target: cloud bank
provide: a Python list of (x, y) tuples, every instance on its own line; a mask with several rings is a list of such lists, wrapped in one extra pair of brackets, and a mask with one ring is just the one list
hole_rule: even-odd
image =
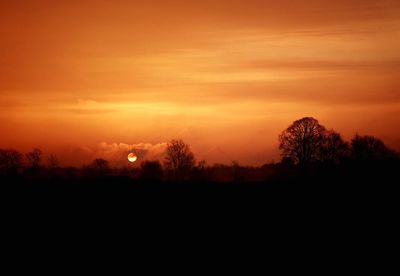
[(93, 147), (81, 147), (74, 151), (75, 158), (69, 158), (67, 159), (75, 160), (79, 159), (82, 164), (73, 164), (76, 165), (84, 165), (88, 163), (97, 158), (101, 158), (109, 161), (111, 166), (116, 167), (122, 167), (128, 165), (127, 154), (132, 153), (137, 154), (138, 160), (134, 165), (140, 165), (140, 163), (146, 160), (158, 160), (162, 161), (166, 149), (167, 143), (158, 143), (154, 144), (148, 143), (138, 143), (134, 144), (120, 143), (114, 143), (100, 142), (97, 146)]
[(127, 165), (127, 156), (129, 153), (133, 153), (137, 155), (139, 164), (145, 160), (159, 160), (163, 159), (167, 143), (156, 143), (158, 144), (144, 143), (131, 144), (121, 143), (109, 143), (103, 142), (98, 144), (96, 149), (94, 153), (94, 156), (102, 158), (109, 160), (111, 164), (116, 165)]

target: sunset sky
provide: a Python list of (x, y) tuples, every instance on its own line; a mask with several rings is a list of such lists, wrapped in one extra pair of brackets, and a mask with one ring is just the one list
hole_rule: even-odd
[(394, 149), (400, 150), (400, 0), (296, 0), (154, 0), (132, 1), (42, 0), (11, 1), (1, 0), (0, 9), (0, 147), (26, 151), (38, 146), (48, 153), (56, 153), (63, 164), (80, 164), (98, 156), (116, 160), (135, 147), (140, 158), (147, 159), (161, 158), (165, 143), (174, 138), (181, 138), (191, 146), (198, 160), (205, 159), (209, 164), (236, 161), (245, 165), (258, 165), (279, 159), (278, 134), (293, 121), (305, 116), (313, 116), (328, 128), (334, 128), (348, 139), (357, 132), (378, 136)]

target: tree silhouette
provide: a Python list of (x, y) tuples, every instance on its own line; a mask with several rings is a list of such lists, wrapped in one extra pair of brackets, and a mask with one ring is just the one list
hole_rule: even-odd
[(320, 155), (319, 157), (320, 161), (329, 163), (336, 164), (340, 163), (343, 159), (349, 155), (349, 144), (343, 140), (342, 136), (338, 133), (332, 130), (326, 132), (323, 139), (320, 150)]
[(194, 181), (198, 181), (202, 182), (206, 181), (207, 175), (207, 165), (205, 160), (202, 160), (198, 162), (197, 166), (195, 166), (192, 170), (191, 179)]
[(28, 162), (30, 166), (30, 167), (35, 168), (39, 167), (41, 162), (42, 155), (42, 151), (40, 149), (36, 148), (32, 151), (30, 152), (25, 155), (26, 159)]
[(13, 149), (4, 150), (0, 149), (0, 170), (5, 173), (16, 173), (18, 170), (22, 165), (22, 157), (23, 155), (19, 152)]
[(166, 152), (165, 165), (167, 169), (171, 171), (173, 175), (172, 175), (175, 180), (182, 180), (187, 178), (195, 164), (195, 159), (194, 155), (191, 151), (189, 145), (184, 143), (182, 140), (172, 140), (167, 146)]
[(239, 182), (241, 177), (241, 167), (238, 161), (232, 161), (232, 177), (234, 182)]
[(158, 181), (162, 180), (163, 174), (163, 170), (161, 165), (159, 161), (146, 161), (142, 163), (141, 164), (141, 168), (140, 177), (142, 180), (151, 181)]
[(280, 165), (284, 167), (292, 167), (294, 164), (294, 162), (292, 158), (287, 156), (285, 158), (284, 156), (281, 160)]
[(93, 161), (89, 166), (89, 169), (99, 175), (104, 175), (108, 174), (111, 170), (109, 163), (107, 160), (100, 158), (98, 158), (94, 160)]
[(95, 169), (104, 169), (109, 167), (109, 162), (107, 160), (100, 158), (95, 159), (92, 163), (91, 166), (91, 167)]
[(361, 136), (357, 134), (351, 141), (351, 156), (354, 160), (361, 161), (380, 161), (395, 158), (397, 157), (397, 154), (386, 146), (383, 141), (375, 137), (371, 136)]
[(296, 121), (280, 134), (279, 138), (280, 144), (279, 148), (282, 152), (282, 156), (291, 158), (295, 163), (303, 165), (310, 163), (317, 160), (324, 137), (326, 131), (324, 127), (319, 124), (318, 120), (311, 117), (306, 117)]
[(49, 155), (48, 158), (47, 163), (48, 161), (48, 166), (51, 170), (52, 169), (59, 167), (60, 164), (59, 163), (58, 157), (53, 154)]

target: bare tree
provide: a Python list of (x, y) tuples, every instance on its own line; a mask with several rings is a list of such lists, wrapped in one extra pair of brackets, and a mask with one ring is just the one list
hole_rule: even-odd
[(30, 166), (30, 167), (35, 168), (39, 167), (41, 162), (42, 156), (42, 152), (40, 149), (36, 148), (32, 151), (30, 152), (25, 155), (26, 159), (28, 162)]
[(91, 164), (90, 164), (88, 168), (99, 175), (105, 175), (109, 173), (110, 173), (111, 169), (108, 161), (104, 159), (100, 158), (96, 158), (98, 159), (93, 160)]
[(279, 148), (282, 152), (282, 156), (291, 158), (295, 163), (303, 165), (317, 160), (321, 145), (326, 131), (324, 126), (320, 125), (318, 121), (311, 117), (306, 117), (296, 121), (280, 134), (279, 138), (280, 144)]
[(10, 149), (6, 150), (0, 150), (0, 169), (2, 172), (9, 173), (14, 173), (18, 171), (18, 170), (22, 165), (22, 154), (19, 152), (13, 149)]
[(58, 157), (53, 154), (52, 154), (48, 156), (48, 166), (51, 170), (52, 169), (59, 167), (60, 164), (59, 163)]
[(191, 151), (189, 145), (185, 143), (181, 140), (172, 140), (167, 146), (166, 152), (165, 165), (167, 169), (171, 171), (175, 180), (182, 180), (187, 178), (195, 164), (195, 159), (194, 155)]
[(327, 131), (322, 142), (319, 159), (324, 162), (336, 164), (340, 163), (343, 159), (349, 155), (349, 144), (343, 140), (340, 134), (333, 130), (329, 130), (331, 131)]
[(387, 147), (383, 142), (383, 141), (375, 137), (371, 136), (359, 136), (358, 134), (351, 140), (351, 157), (356, 160), (363, 161), (374, 161), (385, 160), (393, 158), (397, 158), (397, 154), (392, 150)]

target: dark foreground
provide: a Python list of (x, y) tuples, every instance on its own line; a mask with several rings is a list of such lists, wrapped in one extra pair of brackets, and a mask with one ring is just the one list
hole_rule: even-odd
[(168, 224), (176, 216), (179, 222), (204, 219), (218, 223), (226, 219), (237, 220), (243, 219), (264, 222), (271, 218), (277, 218), (284, 221), (311, 219), (315, 222), (322, 221), (346, 220), (350, 223), (362, 219), (390, 219), (398, 216), (399, 198), (398, 188), (400, 177), (399, 163), (390, 165), (374, 166), (355, 166), (312, 170), (282, 171), (274, 177), (261, 181), (214, 182), (202, 179), (181, 182), (142, 180), (120, 175), (109, 176), (88, 175), (72, 177), (68, 174), (55, 177), (48, 173), (27, 172), (24, 174), (1, 178), (0, 199), (4, 215), (15, 219), (44, 217), (51, 220), (69, 216), (74, 219), (81, 219), (83, 223), (93, 218), (108, 218), (129, 223), (141, 218), (152, 221), (164, 221)]
[(391, 244), (397, 230), (398, 206), (398, 180), (392, 175), (370, 174), (364, 177), (355, 174), (345, 180), (339, 181), (343, 176), (334, 175), (323, 178), (300, 178), (281, 181), (234, 183), (188, 182), (177, 183), (165, 182), (134, 181), (126, 177), (109, 177), (92, 179), (58, 180), (8, 179), (1, 184), (2, 225), (7, 234), (3, 234), (11, 244), (10, 249), (19, 251), (15, 244), (27, 245), (33, 250), (30, 254), (35, 255), (37, 249), (43, 247), (43, 241), (52, 244), (49, 252), (69, 248), (83, 259), (88, 258), (80, 248), (86, 246), (92, 250), (113, 255), (115, 251), (108, 251), (104, 248), (126, 247), (124, 253), (139, 250), (139, 256), (154, 256), (160, 253), (163, 260), (178, 249), (181, 260), (194, 259), (188, 252), (197, 252), (220, 259), (218, 248), (232, 257), (273, 249), (275, 257), (294, 252), (295, 256), (301, 256), (311, 248), (320, 261), (327, 260), (323, 252), (333, 253), (339, 250), (342, 258), (353, 259), (353, 249), (369, 257), (377, 252), (374, 248), (382, 250), (382, 245)]
[(159, 214), (166, 212), (206, 212), (211, 210), (218, 211), (225, 210), (229, 212), (241, 212), (259, 213), (288, 212), (292, 214), (298, 212), (332, 212), (348, 210), (364, 212), (368, 210), (372, 212), (385, 209), (389, 210), (398, 207), (398, 179), (392, 177), (351, 178), (340, 180), (336, 178), (316, 179), (293, 179), (289, 181), (252, 182), (230, 183), (198, 182), (174, 182), (134, 181), (130, 178), (120, 177), (108, 177), (92, 179), (68, 180), (33, 180), (7, 179), (1, 184), (0, 191), (3, 210), (28, 212), (38, 210), (45, 212), (52, 212), (56, 210), (69, 211), (90, 209), (94, 211), (113, 211), (130, 212), (134, 214), (152, 212)]

